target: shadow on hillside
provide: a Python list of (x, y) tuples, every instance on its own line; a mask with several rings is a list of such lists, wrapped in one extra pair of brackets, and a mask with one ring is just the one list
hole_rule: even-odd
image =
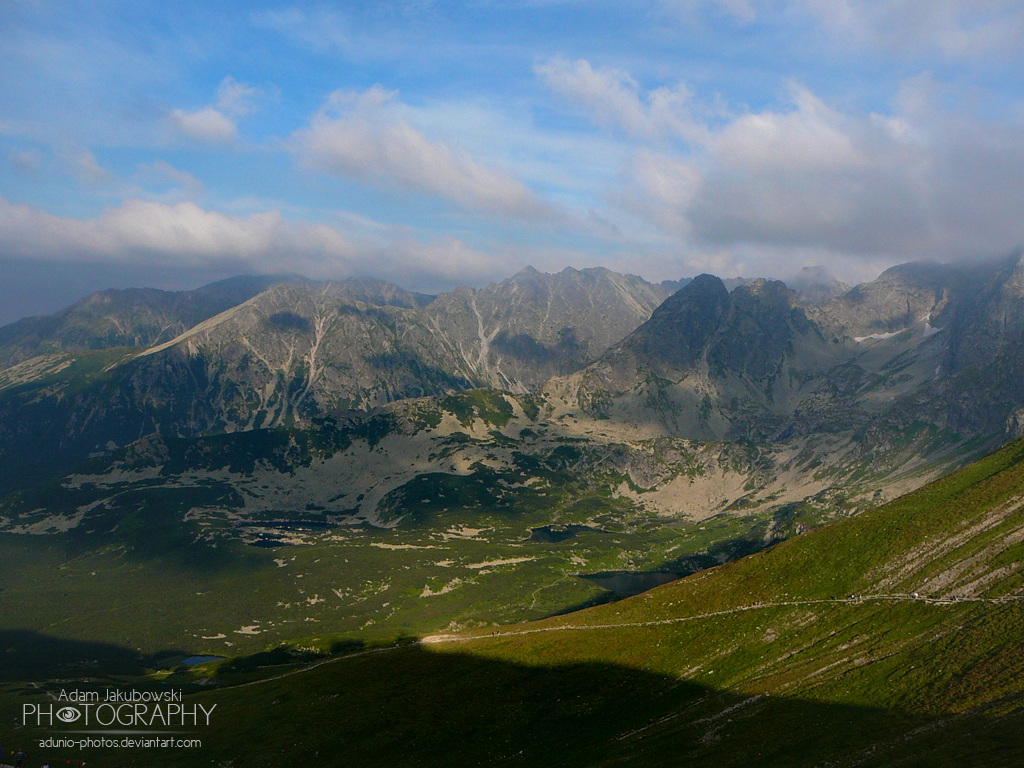
[(236, 767), (272, 765), (265, 754), (281, 746), (299, 765), (390, 766), (612, 766), (818, 766), (844, 758), (843, 764), (871, 766), (995, 766), (1024, 765), (1024, 717), (1000, 723), (978, 718), (940, 718), (885, 709), (773, 697), (758, 699), (611, 664), (587, 663), (542, 667), (416, 647), (347, 659), (266, 687), (260, 685), (211, 695), (232, 718), (218, 733), (218, 758), (234, 758)]
[[(51, 760), (78, 759), (115, 768), (133, 765), (161, 766), (226, 765), (241, 768), (287, 765), (372, 767), (545, 766), (740, 767), (821, 766), (825, 765), (994, 767), (1024, 764), (1024, 718), (1019, 713), (999, 720), (980, 715), (939, 717), (886, 709), (777, 697), (753, 697), (611, 664), (585, 663), (550, 666), (525, 665), (468, 654), (411, 647), (347, 658), (262, 683), (186, 696), (186, 703), (216, 704), (216, 717), (201, 732), (203, 747), (199, 750), (76, 752), (39, 755)], [(103, 647), (113, 661), (130, 667), (140, 660), (128, 650)], [(65, 653), (96, 648), (88, 644), (71, 644), (33, 635), (38, 644), (57, 643)], [(37, 736), (29, 727), (18, 732), (18, 739)]]
[(141, 675), (146, 670), (164, 665), (167, 661), (187, 655), (173, 650), (151, 655), (144, 655), (132, 649), (106, 643), (61, 639), (29, 630), (0, 630), (0, 682), (37, 682), (47, 679), (119, 675)]

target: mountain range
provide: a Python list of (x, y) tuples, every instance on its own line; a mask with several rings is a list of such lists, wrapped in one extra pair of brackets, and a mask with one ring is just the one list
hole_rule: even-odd
[[(955, 265), (911, 264), (891, 268), (875, 281), (848, 289), (820, 269), (803, 271), (789, 286), (774, 280), (722, 280), (710, 275), (658, 285), (600, 268), (544, 274), (529, 267), (505, 282), (428, 297), (368, 278), (319, 283), (295, 276), (237, 278), (181, 293), (142, 289), (96, 293), (55, 316), (21, 320), (0, 331), (0, 494), (51, 482), (86, 462), (123, 469), (137, 442), (203, 439), (276, 430), (321, 434), (329, 423), (356, 435), (370, 423), (390, 424), (403, 445), (425, 442), (415, 455), (440, 455), (430, 445), (474, 424), (472, 414), (423, 433), (408, 412), (454, 413), (452, 395), (479, 390), (509, 414), (497, 428), (511, 447), (493, 461), (508, 468), (525, 428), (548, 451), (557, 439), (636, 453), (641, 441), (672, 440), (757, 446), (772, 466), (723, 484), (711, 509), (812, 498), (843, 484), (852, 509), (918, 485), (1024, 429), (1024, 391), (1018, 369), (1024, 337), (1024, 265), (1018, 257), (966, 270)], [(361, 519), (378, 520), (384, 511), (367, 507), (398, 488), (369, 487), (343, 473), (319, 483), (322, 500), (340, 498), (332, 483), (352, 483)], [(466, 443), (449, 465), (412, 458), (399, 480), (480, 463), (477, 448)], [(678, 466), (632, 492), (640, 505), (667, 511), (693, 508), (684, 488), (673, 502), (644, 503), (680, 472)], [(349, 457), (344, 464), (372, 476), (373, 457)], [(834, 475), (823, 484), (821, 464)]]
[(569, 391), (584, 412), (601, 418), (609, 408), (655, 414), (669, 433), (690, 439), (749, 439), (764, 442), (906, 415), (908, 399), (927, 399), (926, 415), (917, 402), (913, 416), (958, 434), (994, 433), (1008, 427), (1023, 398), (1008, 374), (980, 401), (965, 402), (970, 378), (989, 366), (1013, 367), (1023, 323), (1016, 317), (1018, 261), (966, 274), (953, 266), (911, 265), (891, 269), (874, 282), (834, 295), (846, 287), (816, 273), (798, 278), (799, 293), (775, 281), (734, 281), (731, 294), (719, 279), (703, 275), (668, 298), (667, 287), (598, 268), (544, 275), (529, 268), (502, 283), (430, 297), (366, 278), (321, 284), (295, 277), (236, 278), (184, 293), (139, 290), (101, 292), (52, 317), (25, 319), (0, 330), (0, 435), (24, 457), (0, 456), (6, 466), (19, 466), (5, 480), (39, 470), (40, 458), (65, 471), (90, 454), (152, 434), (187, 436), (289, 425), (308, 426), (312, 418), (369, 410), (390, 402), (486, 387), (515, 393)]

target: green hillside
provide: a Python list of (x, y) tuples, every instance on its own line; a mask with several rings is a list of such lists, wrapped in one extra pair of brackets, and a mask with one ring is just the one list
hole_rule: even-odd
[[(219, 719), (202, 732), (204, 747), (193, 752), (145, 753), (145, 765), (439, 765), (836, 766), (1012, 766), (1024, 764), (1024, 502), (1024, 442), (1016, 442), (978, 463), (881, 508), (816, 530), (749, 557), (620, 602), (533, 623), (422, 638), (417, 644), (328, 659), (313, 667), (289, 666), (286, 653), (222, 663), (208, 682), (222, 687), (190, 695), (189, 700), (218, 705)], [(38, 699), (37, 691), (9, 682), (3, 715), (8, 723), (17, 704)], [(113, 766), (133, 760), (126, 751), (99, 755)], [(188, 679), (180, 670), (163, 679), (177, 685)]]

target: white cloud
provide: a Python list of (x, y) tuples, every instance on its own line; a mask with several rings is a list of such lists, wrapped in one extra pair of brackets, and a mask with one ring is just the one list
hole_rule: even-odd
[(643, 218), (650, 220), (663, 230), (681, 235), (690, 235), (691, 226), (687, 216), (694, 198), (700, 189), (702, 181), (699, 170), (694, 166), (676, 157), (648, 151), (642, 151), (633, 156), (626, 165), (623, 174), (624, 178), (622, 188), (610, 194), (611, 202)]
[(238, 82), (228, 75), (218, 87), (215, 104), (193, 111), (178, 109), (171, 110), (167, 119), (177, 133), (186, 138), (202, 142), (217, 144), (229, 144), (234, 142), (238, 135), (237, 120), (253, 112), (257, 100), (263, 96), (262, 90)]
[(127, 200), (118, 207), (106, 210), (96, 218), (81, 220), (58, 217), (28, 206), (0, 202), (0, 229), (4, 251), (18, 257), (59, 258), (79, 256), (86, 259), (109, 260), (144, 258), (159, 261), (178, 261), (195, 264), (218, 258), (254, 259), (266, 254), (286, 228), (280, 214), (275, 212), (256, 214), (243, 219), (203, 210), (191, 202), (171, 206), (139, 200)]
[(921, 147), (906, 143), (906, 135), (882, 118), (854, 118), (830, 108), (804, 89), (795, 89), (793, 110), (743, 115), (728, 125), (713, 138), (706, 149), (708, 166), (702, 186), (694, 198), (687, 215), (696, 234), (714, 242), (752, 242), (823, 247), (848, 252), (871, 254), (913, 251), (920, 257), (940, 244), (930, 231), (927, 211), (929, 190), (916, 175), (927, 160)]
[(556, 217), (556, 212), (533, 193), (518, 179), (505, 171), (480, 163), (463, 150), (429, 138), (408, 123), (393, 93), (376, 86), (365, 92), (336, 92), (311, 120), (309, 127), (298, 131), (291, 138), (302, 167), (338, 176), (355, 179), (383, 188), (406, 190), (450, 200), (465, 209), (518, 218), (537, 219)]
[[(1024, 242), (1024, 217), (1019, 216), (1019, 200), (1024, 199), (1024, 127), (983, 125), (939, 115), (922, 104), (921, 90), (906, 100), (916, 111), (903, 115), (852, 115), (830, 106), (805, 89), (794, 87), (791, 108), (744, 114), (709, 134), (707, 141), (692, 148), (691, 160), (637, 156), (615, 201), (666, 230), (714, 247), (759, 247), (805, 249), (863, 259), (957, 258), (1005, 253)], [(915, 122), (920, 115), (929, 115), (926, 123)]]
[(102, 184), (113, 180), (113, 175), (108, 170), (100, 166), (94, 154), (85, 147), (65, 146), (60, 152), (60, 157), (70, 172), (81, 181), (88, 184)]
[(582, 59), (571, 62), (559, 56), (543, 64), (534, 66), (534, 73), (541, 78), (548, 88), (588, 114), (597, 124), (607, 128), (619, 128), (632, 137), (650, 139), (668, 136), (691, 139), (696, 138), (700, 128), (689, 115), (688, 106), (691, 94), (682, 83), (673, 89), (660, 87), (642, 96), (637, 82), (626, 72), (613, 68), (594, 68), (589, 61)]
[(216, 107), (222, 113), (235, 117), (245, 116), (255, 111), (257, 101), (264, 95), (262, 90), (237, 81), (232, 76), (227, 76), (220, 84), (216, 93)]
[(183, 136), (187, 138), (209, 143), (232, 143), (237, 137), (237, 127), (234, 121), (213, 107), (207, 107), (194, 112), (188, 112), (178, 109), (172, 110), (169, 115), (169, 119), (173, 127)]
[(53, 261), (119, 262), (193, 268), (229, 263), (260, 272), (296, 272), (315, 278), (337, 278), (357, 274), (373, 274), (404, 284), (466, 284), (504, 275), (507, 265), (499, 256), (479, 252), (451, 236), (424, 242), (405, 230), (363, 224), (346, 233), (328, 224), (287, 220), (277, 209), (240, 216), (232, 216), (204, 209), (189, 201), (170, 205), (133, 198), (90, 219), (62, 218), (26, 205), (15, 205), (0, 197), (0, 250), (6, 257)]

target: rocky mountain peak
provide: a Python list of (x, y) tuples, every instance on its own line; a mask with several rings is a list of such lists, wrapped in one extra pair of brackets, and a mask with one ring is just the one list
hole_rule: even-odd
[(528, 267), (507, 280), (478, 289), (461, 288), (439, 297), (425, 310), (429, 323), (461, 357), (468, 371), (486, 384), (516, 391), (537, 388), (552, 376), (576, 370), (595, 359), (646, 320), (667, 295), (663, 289), (634, 276), (621, 275), (600, 267), (579, 270), (569, 267), (553, 275)]
[(720, 375), (731, 373), (746, 375), (754, 379), (762, 379), (774, 373), (788, 350), (794, 334), (808, 332), (810, 326), (795, 293), (781, 281), (758, 279), (735, 289), (731, 295), (731, 305), (729, 315), (719, 332), (719, 338), (709, 353), (709, 361)]
[(950, 265), (916, 262), (897, 266), (885, 271), (876, 281), (859, 285), (844, 294), (807, 308), (807, 316), (819, 325), (826, 336), (840, 340), (844, 338), (859, 338), (896, 333), (913, 326), (926, 326), (943, 327), (950, 322), (955, 314), (957, 303), (956, 296), (968, 280), (959, 268)]
[(656, 313), (666, 313), (676, 311), (679, 307), (694, 305), (718, 305), (728, 303), (729, 292), (723, 280), (716, 276), (705, 273), (697, 276), (681, 288), (661, 305)]
[(793, 291), (780, 281), (758, 279), (746, 282), (730, 293), (721, 278), (706, 274), (699, 276), (663, 303), (646, 323), (623, 342), (623, 346), (659, 370), (666, 368), (681, 371), (693, 368), (705, 359), (715, 375), (737, 374), (759, 379), (771, 375), (787, 352), (793, 335), (809, 331), (811, 327)]
[(528, 265), (503, 282), (524, 285), (536, 284), (544, 282), (546, 278), (551, 277), (546, 273), (542, 272), (533, 267), (532, 265)]
[(875, 280), (873, 284), (892, 283), (920, 289), (940, 289), (948, 286), (953, 279), (959, 274), (960, 269), (956, 266), (934, 262), (917, 261), (894, 266), (886, 270)]
[(825, 267), (819, 266), (804, 267), (796, 276), (787, 281), (787, 285), (794, 291), (802, 304), (807, 305), (813, 305), (843, 295), (849, 291), (850, 287), (844, 283), (837, 280)]
[(653, 360), (677, 369), (684, 369), (694, 364), (714, 337), (728, 313), (731, 301), (729, 293), (721, 279), (712, 275), (702, 274), (667, 299), (654, 312), (651, 319), (624, 341), (624, 345), (642, 358)]
[(376, 306), (391, 306), (409, 309), (417, 309), (428, 305), (437, 297), (432, 295), (412, 292), (376, 278), (362, 276), (349, 278), (341, 281), (317, 284), (320, 291), (326, 295), (351, 301), (357, 301)]

